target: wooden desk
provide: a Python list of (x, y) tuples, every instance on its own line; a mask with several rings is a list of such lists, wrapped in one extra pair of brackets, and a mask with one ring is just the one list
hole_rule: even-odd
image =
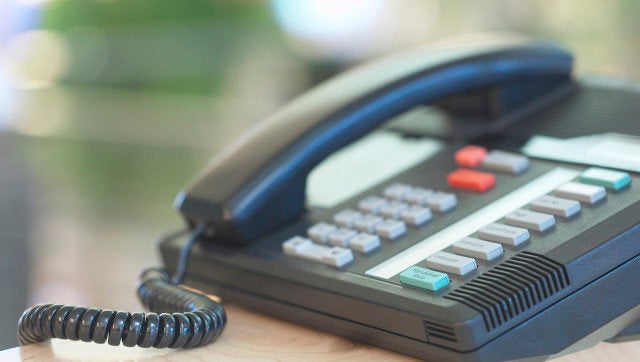
[[(245, 359), (310, 361), (315, 360), (340, 360), (395, 361), (412, 359), (397, 353), (370, 346), (245, 310), (233, 305), (226, 305), (229, 321), (226, 329), (220, 339), (206, 347), (189, 350), (163, 350), (117, 347), (87, 343), (57, 340), (0, 351), (0, 361), (17, 360), (90, 360), (94, 361), (107, 360), (132, 361), (164, 359), (168, 361)], [(558, 362), (636, 361), (640, 360), (640, 341), (615, 344), (601, 343), (590, 349), (556, 359)]]

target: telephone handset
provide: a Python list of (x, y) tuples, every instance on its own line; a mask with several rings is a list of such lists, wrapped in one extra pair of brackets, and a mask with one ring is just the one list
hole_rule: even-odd
[[(220, 153), (176, 198), (175, 205), (187, 220), (191, 235), (186, 241), (174, 234), (163, 239), (160, 246), (166, 269), (144, 271), (139, 295), (144, 305), (155, 312), (174, 312), (144, 315), (59, 305), (38, 305), (24, 312), (19, 323), (20, 342), (27, 343), (54, 337), (149, 347), (195, 347), (215, 340), (227, 320), (221, 306), (203, 296), (178, 289), (180, 282), (257, 310), (410, 355), (437, 360), (509, 360), (553, 355), (568, 350), (583, 348), (602, 339), (625, 340), (639, 332), (640, 288), (628, 287), (640, 278), (640, 230), (640, 194), (632, 184), (640, 182), (640, 163), (627, 156), (639, 151), (640, 126), (627, 115), (639, 113), (640, 93), (637, 88), (589, 82), (572, 78), (573, 57), (559, 46), (513, 38), (491, 39), (459, 46), (419, 49), (357, 68), (316, 87), (255, 126)], [(400, 143), (431, 138), (423, 126), (436, 121), (421, 110), (427, 105), (443, 110), (458, 127), (430, 156), (357, 190), (325, 208), (306, 208), (306, 179), (311, 170), (330, 155), (356, 153), (367, 133), (400, 135)], [(608, 112), (623, 106), (628, 112)], [(606, 122), (599, 118), (606, 111)]]
[(215, 239), (232, 244), (244, 244), (275, 230), (299, 216), (304, 209), (306, 177), (313, 167), (334, 151), (360, 138), (387, 120), (414, 106), (440, 101), (473, 91), (486, 91), (490, 89), (502, 93), (505, 98), (517, 94), (528, 101), (546, 91), (545, 87), (569, 80), (573, 63), (573, 57), (558, 46), (548, 43), (536, 43), (513, 38), (486, 40), (480, 43), (445, 47), (440, 49), (422, 48), (356, 68), (330, 80), (294, 100), (280, 111), (269, 117), (241, 137), (215, 157), (187, 188), (180, 192), (174, 203), (192, 226), (203, 224), (215, 232)]

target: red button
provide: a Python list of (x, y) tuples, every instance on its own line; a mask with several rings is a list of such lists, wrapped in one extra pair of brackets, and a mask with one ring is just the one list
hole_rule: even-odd
[(447, 181), (451, 187), (483, 192), (492, 188), (496, 184), (495, 176), (490, 173), (483, 172), (465, 169), (459, 169), (448, 174)]
[(468, 145), (461, 149), (456, 152), (454, 157), (457, 164), (461, 166), (474, 167), (478, 166), (482, 161), (487, 154), (487, 150), (481, 146)]

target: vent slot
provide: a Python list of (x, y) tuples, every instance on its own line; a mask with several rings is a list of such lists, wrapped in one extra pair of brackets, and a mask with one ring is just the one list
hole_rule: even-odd
[(451, 327), (436, 323), (424, 320), (423, 323), (427, 339), (428, 340), (432, 340), (433, 338), (437, 338), (452, 342), (457, 342), (456, 336), (454, 331), (452, 327)]
[[(568, 274), (565, 267), (561, 264), (539, 254), (523, 251), (453, 291), (444, 297), (461, 303), (481, 313), (487, 332), (492, 330), (530, 309), (553, 296), (570, 285)], [(429, 333), (426, 320), (425, 327), (429, 336)]]

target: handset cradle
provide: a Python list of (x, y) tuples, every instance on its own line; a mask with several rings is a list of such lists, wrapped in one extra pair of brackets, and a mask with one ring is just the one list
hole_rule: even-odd
[(306, 178), (312, 168), (336, 150), (362, 137), (390, 118), (418, 105), (430, 103), (474, 91), (493, 88), (516, 99), (527, 98), (542, 85), (563, 83), (569, 81), (573, 63), (572, 55), (557, 46), (547, 43), (535, 43), (510, 39), (499, 41), (436, 49), (420, 49), (357, 68), (327, 82), (293, 101), (281, 110), (258, 124), (216, 156), (188, 187), (181, 191), (175, 201), (175, 205), (193, 228), (204, 223), (216, 240), (234, 244), (244, 244), (279, 228), (295, 219), (304, 211)]

